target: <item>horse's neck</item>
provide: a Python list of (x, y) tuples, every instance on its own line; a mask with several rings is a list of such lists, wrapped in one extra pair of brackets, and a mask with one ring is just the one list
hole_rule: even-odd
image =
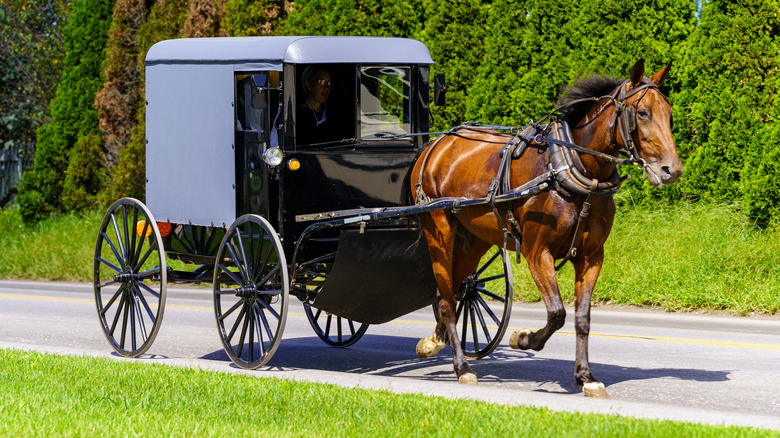
[[(607, 109), (592, 115), (595, 111), (588, 112), (583, 119), (570, 124), (572, 138), (575, 144), (592, 150), (614, 156), (618, 155), (619, 151), (615, 136), (615, 126), (609, 126), (614, 114), (614, 109)], [(588, 177), (603, 181), (609, 178), (614, 172), (615, 164), (595, 157), (589, 154), (579, 153), (582, 164)]]

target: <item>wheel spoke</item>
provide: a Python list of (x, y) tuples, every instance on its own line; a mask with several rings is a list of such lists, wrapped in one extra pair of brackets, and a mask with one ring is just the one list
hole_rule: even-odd
[(122, 269), (117, 267), (111, 263), (101, 257), (97, 257), (97, 260), (106, 265), (117, 272), (122, 272)]
[(120, 316), (124, 307), (125, 296), (124, 291), (124, 284), (117, 293), (121, 296), (116, 313), (109, 332), (112, 337), (114, 333)]
[[(145, 217), (145, 221), (141, 236), (139, 239), (137, 248), (135, 249), (133, 257), (134, 263), (134, 267), (135, 265), (137, 270), (143, 265), (137, 263), (141, 255), (146, 238), (144, 237), (151, 226), (150, 225), (150, 221)], [(149, 239), (150, 243), (150, 247), (154, 241), (151, 237)]]
[[(142, 343), (147, 341), (147, 334), (143, 317), (142, 312), (141, 306), (139, 298), (140, 292), (137, 292), (135, 299), (135, 303), (134, 307), (136, 315), (138, 322), (139, 330), (142, 337)], [(134, 346), (134, 350), (136, 349)]]
[(220, 273), (225, 272), (237, 285), (241, 285), (242, 281), (231, 271), (228, 268), (221, 264), (219, 264)]
[(136, 247), (136, 231), (138, 215), (138, 210), (134, 208), (133, 211), (132, 227), (129, 230), (132, 237), (130, 244), (128, 248), (128, 255), (129, 259), (127, 264), (131, 266), (134, 264), (135, 251)]
[(477, 287), (477, 291), (482, 294), (487, 296), (492, 299), (497, 301), (504, 302), (506, 301), (505, 297), (502, 297), (488, 290), (481, 287)]
[(121, 333), (121, 341), (120, 346), (123, 350), (125, 348), (126, 332), (127, 326), (127, 322), (129, 310), (129, 301), (126, 297), (126, 292), (123, 296), (124, 305), (122, 310), (123, 314), (122, 328)]
[[(128, 306), (128, 311), (130, 315), (130, 325), (131, 345), (133, 351), (137, 349), (136, 328), (136, 310), (135, 301), (131, 295), (127, 300)], [(132, 294), (132, 290), (128, 291)]]
[[(264, 272), (266, 265), (267, 267), (274, 250), (273, 245), (269, 245), (267, 250), (263, 258), (262, 263), (258, 264), (258, 268), (256, 273), (256, 277), (252, 280), (259, 284), (263, 284), (266, 280), (265, 279), (261, 280), (256, 279)], [(262, 243), (260, 248), (259, 252), (262, 252)], [(267, 278), (270, 273), (264, 277)]]
[(496, 325), (500, 325), (500, 319), (495, 314), (489, 306), (484, 300), (481, 296), (477, 295), (476, 297), (477, 301), (485, 310), (489, 315), (493, 321)]
[[(237, 329), (245, 316), (245, 306), (242, 306), (238, 316), (236, 320), (233, 324), (233, 326), (229, 334), (228, 333), (227, 341), (232, 343), (232, 339)], [(237, 304), (243, 304), (243, 301), (241, 301)]]
[[(274, 338), (273, 333), (270, 327), (270, 324), (265, 314), (265, 312), (261, 311), (259, 313), (260, 319), (263, 325), (263, 327), (268, 337), (269, 341), (269, 346), (271, 342), (272, 343)], [(265, 353), (265, 347), (264, 349), (264, 355)]]
[(475, 308), (476, 306), (472, 304), (469, 308), (472, 323), (471, 325), (472, 329), (473, 341), (473, 345), (474, 351), (480, 351), (479, 345), (479, 341), (477, 333), (477, 320), (475, 316)]
[[(117, 250), (108, 235), (104, 232), (100, 234), (102, 235), (105, 242), (107, 242), (110, 248), (111, 249), (120, 265), (125, 266), (127, 265), (124, 259)], [(117, 268), (112, 264), (105, 260), (100, 257), (99, 259), (119, 272), (123, 270), (118, 268)]]
[(102, 290), (105, 287), (114, 284), (118, 283), (118, 281), (114, 279), (112, 279), (105, 282), (98, 284), (97, 287), (98, 290)]
[[(235, 231), (238, 242), (240, 253), (242, 257), (240, 265), (243, 265), (244, 268), (243, 271), (244, 278), (249, 279), (251, 278), (251, 272), (248, 259), (243, 245), (243, 237), (241, 234), (240, 228), (236, 228)], [(240, 264), (236, 263), (238, 265)], [(240, 266), (239, 268), (241, 270)]]
[(342, 342), (343, 337), (342, 332), (342, 318), (338, 315), (336, 320), (337, 326), (337, 336), (338, 342)]
[(256, 322), (255, 317), (256, 317), (254, 305), (248, 310), (249, 332), (249, 341), (248, 345), (249, 349), (248, 354), (248, 362), (254, 362), (254, 348), (255, 328)]
[[(124, 229), (124, 233), (125, 251), (122, 253), (125, 254), (126, 260), (130, 266), (130, 262), (129, 258), (131, 253), (130, 242), (130, 235), (132, 231), (128, 227), (128, 219), (127, 214), (126, 205), (122, 205), (122, 214)], [(135, 346), (133, 348), (135, 351)]]
[[(260, 349), (260, 353), (261, 357), (265, 354), (264, 340), (263, 331), (260, 326), (261, 322), (261, 318), (263, 318), (263, 312), (256, 302), (253, 306), (253, 310), (255, 314), (254, 320), (255, 326), (255, 330), (257, 334), (258, 341)], [(269, 342), (273, 339), (269, 336)]]
[[(154, 313), (151, 309), (146, 299), (143, 295), (138, 287), (139, 285), (137, 284), (134, 286), (136, 295), (140, 302), (143, 306), (147, 312), (153, 324), (156, 318)], [(140, 286), (146, 286), (141, 283)]]
[(115, 214), (112, 211), (111, 218), (112, 222), (115, 233), (117, 239), (117, 243), (119, 246), (119, 253), (123, 255), (117, 258), (119, 258), (121, 262), (122, 260), (123, 268), (126, 264), (125, 263), (126, 260), (124, 256), (125, 252), (122, 243), (123, 237), (119, 230), (116, 220)]
[(123, 291), (124, 286), (120, 284), (120, 286), (106, 305), (102, 308), (101, 313), (101, 315), (105, 316), (105, 314), (113, 304), (116, 299), (116, 298), (120, 297)]
[(501, 279), (502, 279), (506, 276), (503, 274), (499, 274), (495, 275), (482, 278), (479, 278), (477, 281), (478, 283), (484, 285), (485, 283)]
[(272, 277), (273, 276), (278, 273), (281, 268), (277, 263), (260, 281), (256, 283), (258, 287), (265, 285)]
[(139, 270), (145, 263), (148, 258), (157, 247), (157, 241), (155, 240), (151, 240), (150, 238), (150, 245), (144, 255), (136, 264), (133, 268), (135, 272), (136, 271)]
[(157, 298), (161, 297), (160, 296), (159, 293), (152, 289), (148, 286), (142, 282), (138, 281), (136, 281), (136, 284)]
[(492, 265), (492, 264), (501, 253), (500, 249), (485, 263), (484, 263), (482, 267), (477, 270), (474, 275), (475, 278), (479, 278), (482, 273), (490, 266)]
[(325, 337), (329, 337), (330, 331), (331, 322), (332, 318), (332, 314), (327, 314), (327, 319), (325, 333)]
[(271, 305), (265, 302), (266, 301), (261, 299), (257, 301), (259, 301), (265, 309), (267, 309), (275, 318), (280, 319), (280, 315), (276, 312)]
[[(473, 308), (479, 320), (481, 326), (486, 338), (488, 345), (492, 341), (492, 337), (489, 331), (481, 309), (479, 308), (481, 303), (484, 307), (486, 303), (482, 302), (480, 297), (477, 297), (479, 301), (473, 306)], [(497, 325), (500, 324), (498, 321), (496, 321)]]
[(247, 310), (245, 305), (243, 311), (244, 316), (242, 328), (239, 341), (237, 353), (237, 357), (241, 357), (242, 352), (246, 337), (248, 325), (250, 317)]
[(231, 314), (243, 304), (243, 300), (240, 300), (231, 307), (228, 311), (224, 313), (220, 316), (219, 317), (220, 322), (222, 321)]
[[(241, 277), (245, 279), (248, 278), (241, 263), (239, 261), (233, 249), (233, 245), (229, 240), (226, 246), (231, 255), (232, 259), (239, 270)], [(243, 284), (243, 281), (238, 281), (239, 284)], [(238, 229), (235, 230), (238, 232)]]

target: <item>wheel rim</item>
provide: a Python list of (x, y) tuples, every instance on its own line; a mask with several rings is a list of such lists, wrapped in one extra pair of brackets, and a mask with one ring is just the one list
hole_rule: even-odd
[(161, 235), (152, 214), (140, 201), (130, 198), (124, 198), (115, 202), (108, 210), (101, 224), (96, 245), (94, 262), (93, 283), (98, 314), (104, 334), (114, 350), (123, 356), (136, 357), (147, 351), (156, 337), (162, 321), (167, 291), (167, 269)]
[[(329, 345), (337, 347), (347, 347), (357, 342), (366, 332), (370, 324), (356, 322), (312, 307), (309, 303), (304, 301), (303, 305), (308, 321), (319, 338)], [(304, 287), (315, 295), (322, 289), (335, 259), (334, 253), (300, 265), (299, 269), (300, 273), (295, 283)]]
[[(456, 322), (459, 326), (461, 347), (467, 357), (478, 359), (489, 355), (500, 343), (508, 325), (511, 312), (513, 291), (511, 265), (507, 252), (499, 248), (488, 257), (484, 257), (476, 271), (468, 277), (457, 293), (456, 298), (458, 302), (456, 312)], [(434, 308), (438, 319), (438, 309)]]
[(215, 266), (214, 289), (215, 314), (218, 328), (225, 351), (233, 362), (241, 368), (254, 369), (264, 365), (273, 355), (278, 347), (286, 321), (289, 291), (289, 282), (286, 261), (280, 240), (270, 224), (258, 215), (246, 215), (236, 220), (227, 231), (220, 245)]

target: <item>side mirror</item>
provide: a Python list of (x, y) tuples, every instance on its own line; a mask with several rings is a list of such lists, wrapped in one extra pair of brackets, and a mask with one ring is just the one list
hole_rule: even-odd
[(445, 81), (445, 73), (435, 73), (434, 76), (434, 88), (433, 86), (434, 94), (434, 104), (437, 106), (441, 106), (445, 105), (446, 88)]

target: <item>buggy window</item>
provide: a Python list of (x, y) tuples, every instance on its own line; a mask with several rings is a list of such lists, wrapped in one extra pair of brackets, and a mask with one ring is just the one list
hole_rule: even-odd
[(365, 66), (360, 68), (360, 136), (364, 138), (379, 138), (410, 133), (411, 108), (410, 87), (411, 69), (407, 67), (385, 66)]

